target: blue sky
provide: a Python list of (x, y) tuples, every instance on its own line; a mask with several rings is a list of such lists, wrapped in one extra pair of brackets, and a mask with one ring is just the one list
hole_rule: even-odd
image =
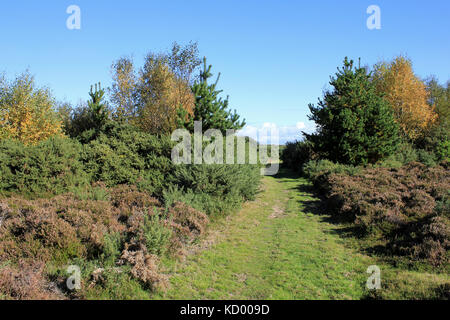
[[(174, 40), (182, 44), (191, 40), (198, 41), (201, 52), (213, 66), (213, 71), (222, 73), (220, 86), (230, 97), (230, 103), (247, 121), (250, 131), (256, 128), (276, 126), (282, 130), (283, 140), (295, 138), (302, 127), (311, 128), (307, 120), (308, 104), (316, 101), (328, 84), (329, 76), (335, 72), (345, 56), (362, 59), (363, 64), (371, 65), (382, 59), (390, 59), (399, 54), (405, 54), (412, 59), (416, 73), (422, 78), (434, 73), (443, 83), (450, 79), (450, 18), (450, 1), (386, 0), (354, 0), (278, 1), (230, 0), (216, 1), (212, 0), (170, 1), (137, 0), (117, 1), (92, 0), (50, 1), (15, 0), (0, 2), (0, 69), (10, 78), (28, 68), (36, 77), (38, 84), (50, 87), (57, 98), (75, 103), (87, 99), (90, 84), (101, 81), (105, 87), (111, 84), (110, 64), (122, 55), (133, 55), (139, 66), (146, 52), (167, 50)], [(381, 30), (370, 30), (366, 27), (367, 7), (374, 4), (381, 8)], [(81, 8), (81, 30), (66, 29), (67, 7), (74, 4)]]

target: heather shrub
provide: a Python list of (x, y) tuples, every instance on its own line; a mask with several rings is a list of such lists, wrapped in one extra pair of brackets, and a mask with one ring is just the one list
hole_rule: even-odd
[(128, 185), (120, 185), (110, 189), (110, 200), (113, 206), (117, 208), (122, 216), (128, 217), (138, 210), (142, 208), (147, 209), (157, 207), (161, 207), (160, 201), (153, 197), (149, 197), (149, 193), (143, 191), (139, 191), (136, 186)]
[(308, 162), (304, 165), (302, 170), (304, 175), (308, 178), (312, 180), (315, 187), (322, 193), (327, 191), (329, 185), (327, 181), (328, 177), (332, 174), (336, 174), (353, 175), (359, 172), (360, 168), (354, 166), (334, 163), (329, 160), (313, 160)]
[(330, 174), (334, 173), (339, 174), (343, 174), (352, 175), (358, 172), (360, 168), (353, 166), (349, 165), (345, 165), (337, 163), (333, 163), (332, 161), (326, 160), (320, 160), (316, 161), (310, 161), (305, 164), (303, 168), (303, 171), (306, 177), (313, 179), (325, 173)]
[(21, 261), (15, 265), (11, 264), (6, 264), (0, 265), (0, 296), (2, 299), (33, 300), (55, 300), (62, 299), (65, 297), (55, 289), (44, 276), (45, 265), (42, 263), (36, 263), (31, 265)]
[(143, 283), (146, 287), (150, 289), (163, 288), (167, 286), (167, 278), (163, 275), (158, 272), (158, 257), (154, 255), (147, 253), (145, 250), (129, 251), (125, 248), (119, 261), (119, 265), (124, 264), (128, 264), (132, 266), (130, 272), (133, 277)]
[(192, 239), (204, 233), (207, 225), (209, 221), (207, 216), (202, 212), (191, 207), (185, 203), (181, 202), (175, 202), (169, 209), (169, 215), (171, 218), (171, 222), (179, 225), (184, 228), (187, 228), (188, 234), (187, 234), (187, 239), (184, 240)]
[(387, 253), (406, 257), (411, 261), (417, 261), (426, 260), (434, 266), (445, 266), (448, 262), (448, 251), (450, 243), (448, 198), (450, 187), (450, 176), (447, 163), (442, 163), (442, 166), (428, 167), (420, 163), (411, 163), (400, 168), (368, 168), (352, 175), (345, 173), (336, 173), (312, 176), (316, 184), (322, 186), (321, 190), (327, 198), (327, 203), (335, 218), (352, 223), (359, 234), (379, 242), (384, 242), (383, 251)]
[[(195, 240), (205, 231), (209, 220), (205, 214), (182, 203), (176, 203), (168, 207), (163, 206), (159, 200), (133, 186), (123, 185), (109, 190), (108, 200), (79, 199), (70, 194), (61, 195), (50, 199), (26, 200), (21, 198), (11, 198), (0, 201), (0, 291), (0, 295), (12, 298), (28, 298), (25, 292), (15, 288), (26, 287), (21, 277), (10, 277), (9, 274), (17, 274), (15, 267), (24, 264), (37, 271), (25, 276), (35, 280), (31, 283), (30, 298), (44, 298), (52, 295), (45, 288), (50, 284), (57, 289), (61, 297), (78, 298), (88, 297), (92, 294), (113, 297), (118, 295), (114, 291), (119, 283), (123, 284), (131, 298), (135, 292), (140, 296), (144, 293), (140, 289), (152, 289), (165, 286), (168, 279), (158, 271), (159, 258), (164, 255), (183, 256), (185, 245)], [(82, 270), (82, 290), (74, 295), (65, 289), (66, 267), (71, 264), (79, 265)], [(46, 269), (39, 269), (38, 265), (45, 265)], [(11, 266), (6, 269), (1, 268), (6, 265)], [(102, 184), (93, 187), (103, 188)]]

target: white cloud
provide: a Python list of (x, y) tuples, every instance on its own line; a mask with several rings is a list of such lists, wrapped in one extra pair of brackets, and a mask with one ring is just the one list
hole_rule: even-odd
[(296, 127), (297, 129), (302, 130), (300, 129), (305, 129), (306, 127), (305, 123), (303, 122), (297, 122)]
[(294, 125), (286, 126), (278, 126), (276, 123), (267, 122), (259, 126), (248, 125), (236, 133), (240, 136), (248, 136), (262, 143), (275, 143), (284, 144), (289, 141), (300, 140), (302, 137), (302, 131), (309, 132), (314, 131), (314, 127), (308, 124), (308, 125), (303, 122), (298, 122)]

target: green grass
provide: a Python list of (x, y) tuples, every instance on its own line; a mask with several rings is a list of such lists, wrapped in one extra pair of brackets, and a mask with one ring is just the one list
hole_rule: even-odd
[(221, 228), (218, 223), (211, 228), (215, 231), (206, 241), (213, 242), (210, 248), (204, 249), (191, 256), (184, 262), (166, 264), (166, 271), (171, 277), (171, 288), (165, 292), (156, 293), (153, 298), (166, 299), (358, 299), (365, 296), (365, 282), (368, 276), (365, 272), (369, 265), (374, 264), (375, 260), (360, 254), (353, 249), (346, 247), (342, 240), (335, 231), (336, 226), (324, 221), (324, 217), (313, 213), (318, 200), (313, 197), (309, 191), (300, 191), (308, 188), (309, 183), (305, 180), (290, 176), (264, 177), (264, 191), (260, 193), (256, 201), (246, 204), (240, 212), (228, 218)]
[[(310, 182), (282, 171), (277, 177), (264, 177), (262, 189), (255, 201), (246, 203), (241, 210), (225, 218), (215, 219), (209, 229), (208, 234), (190, 249), (185, 261), (175, 261), (168, 257), (162, 261), (161, 270), (170, 277), (169, 289), (152, 293), (144, 291), (136, 281), (112, 274), (107, 286), (101, 290), (91, 290), (87, 297), (91, 299), (217, 299), (362, 299), (367, 298), (390, 299), (431, 299), (448, 297), (450, 283), (448, 275), (411, 271), (393, 266), (379, 257), (364, 254), (359, 240), (345, 235), (346, 226), (332, 223), (329, 215), (322, 211), (319, 200), (312, 195)], [(369, 266), (374, 264), (380, 266), (382, 290), (367, 291), (365, 284), (369, 275), (365, 272)]]

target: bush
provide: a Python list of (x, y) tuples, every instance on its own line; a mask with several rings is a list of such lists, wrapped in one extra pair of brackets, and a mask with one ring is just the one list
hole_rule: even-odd
[(429, 130), (425, 136), (421, 139), (415, 142), (417, 148), (426, 150), (429, 153), (433, 154), (436, 161), (449, 160), (450, 156), (450, 149), (449, 128), (449, 124), (445, 122), (439, 123)]
[(20, 193), (36, 197), (51, 194), (60, 194), (81, 186), (88, 184), (90, 179), (89, 175), (84, 172), (84, 168), (81, 157), (82, 146), (77, 142), (67, 138), (53, 137), (34, 146), (26, 146), (21, 143), (6, 140), (0, 142), (0, 193), (6, 194), (15, 193)]
[(313, 148), (311, 143), (307, 141), (296, 141), (294, 142), (288, 142), (282, 152), (281, 155), (282, 164), (286, 167), (296, 171), (302, 171), (303, 165), (314, 158)]
[(102, 128), (101, 132), (96, 132), (90, 137), (85, 139), (90, 141), (84, 147), (82, 159), (85, 163), (85, 169), (92, 177), (92, 181), (103, 181), (108, 187), (123, 184), (134, 184), (139, 186), (141, 190), (145, 190), (158, 196), (162, 196), (162, 191), (172, 180), (174, 166), (171, 161), (171, 155), (172, 143), (168, 137), (164, 136), (159, 137), (142, 132), (135, 128), (128, 125), (123, 125), (112, 122)]
[[(253, 199), (259, 187), (260, 175), (258, 165), (174, 165), (171, 159), (171, 152), (174, 144), (168, 137), (164, 136), (159, 137), (148, 134), (126, 125), (119, 125), (112, 123), (102, 129), (101, 133), (85, 145), (83, 157), (86, 164), (86, 170), (92, 177), (92, 181), (103, 181), (108, 187), (120, 184), (135, 184), (142, 190), (149, 192), (158, 198), (167, 200), (171, 198), (185, 201), (192, 206), (209, 214), (216, 213), (225, 213), (239, 206), (243, 201)], [(171, 193), (177, 195), (171, 197)]]
[[(110, 122), (98, 130), (86, 130), (80, 139), (85, 142), (84, 146), (75, 140), (60, 138), (53, 138), (34, 146), (26, 146), (14, 142), (4, 141), (0, 143), (0, 193), (7, 194), (15, 193), (28, 195), (33, 198), (42, 196), (55, 195), (70, 191), (79, 199), (87, 199), (108, 200), (108, 192), (105, 187), (112, 187), (124, 184), (137, 186), (139, 190), (151, 193), (155, 198), (169, 200), (171, 192), (173, 199), (178, 201), (182, 199), (196, 208), (204, 211), (209, 214), (218, 213), (224, 214), (238, 207), (243, 201), (253, 199), (259, 187), (260, 174), (258, 165), (175, 165), (171, 159), (171, 153), (174, 143), (166, 136), (159, 137), (142, 132), (129, 125)], [(100, 181), (104, 187), (93, 186)]]
[(381, 248), (380, 241), (384, 243), (384, 250), (392, 254), (408, 257), (410, 261), (425, 259), (433, 265), (439, 265), (444, 266), (448, 264), (448, 251), (450, 244), (448, 198), (450, 187), (450, 176), (447, 163), (442, 163), (442, 166), (428, 167), (419, 163), (411, 163), (398, 169), (376, 168), (368, 168), (352, 175), (345, 173), (319, 174), (312, 174), (315, 184), (319, 184), (328, 201), (329, 207), (335, 217), (345, 221), (350, 221), (359, 233), (373, 239)]
[(145, 215), (143, 226), (143, 235), (148, 252), (152, 254), (161, 255), (165, 254), (168, 248), (169, 242), (172, 232), (164, 223), (163, 219), (156, 214), (149, 217)]
[(432, 167), (436, 165), (436, 158), (434, 154), (422, 149), (418, 149), (420, 150), (417, 150), (418, 161), (428, 167)]
[(328, 181), (328, 177), (332, 174), (336, 174), (353, 175), (359, 172), (360, 168), (349, 165), (346, 165), (334, 163), (328, 160), (319, 160), (315, 161), (310, 161), (304, 165), (303, 170), (304, 176), (312, 180), (314, 185), (319, 191), (323, 193), (327, 192), (329, 188)]
[(377, 163), (376, 166), (379, 167), (394, 168), (398, 168), (404, 165), (414, 162), (419, 162), (429, 167), (435, 166), (440, 158), (435, 152), (427, 150), (428, 149), (419, 148), (407, 142), (405, 142), (400, 145), (395, 153), (386, 159)]
[(260, 178), (259, 166), (242, 164), (244, 165), (177, 165), (174, 172), (174, 180), (176, 183), (164, 193), (164, 198), (166, 203), (170, 204), (176, 201), (182, 201), (190, 205), (195, 208), (210, 214), (225, 214), (239, 207), (243, 201), (255, 199), (254, 198), (259, 188)]
[(400, 144), (397, 149), (395, 153), (386, 159), (385, 161), (381, 162), (381, 166), (384, 166), (385, 163), (387, 167), (389, 162), (394, 163), (398, 163), (401, 165), (399, 166), (405, 165), (412, 162), (416, 162), (418, 159), (417, 151), (416, 150), (412, 144), (405, 142), (401, 144)]
[[(27, 200), (20, 198), (11, 198), (0, 201), (0, 295), (9, 298), (34, 298), (57, 297), (65, 298), (59, 285), (63, 286), (66, 278), (65, 268), (72, 263), (83, 268), (82, 288), (76, 298), (83, 298), (93, 290), (102, 291), (110, 289), (112, 278), (135, 286), (130, 279), (135, 279), (145, 288), (153, 288), (164, 284), (166, 278), (158, 272), (158, 258), (165, 254), (179, 256), (184, 254), (184, 246), (197, 238), (205, 231), (208, 221), (206, 215), (184, 204), (177, 203), (167, 208), (147, 193), (138, 191), (136, 187), (120, 186), (110, 190), (110, 201), (88, 200), (75, 200), (72, 194), (61, 195), (51, 199)], [(19, 274), (20, 268), (25, 268), (24, 276), (8, 276)], [(48, 290), (51, 284), (57, 293)], [(25, 285), (28, 277), (29, 285)]]
[(56, 300), (62, 298), (60, 294), (51, 288), (48, 280), (43, 277), (43, 270), (45, 269), (45, 265), (41, 263), (36, 263), (31, 265), (21, 262), (16, 266), (7, 264), (7, 265), (0, 266), (0, 297), (4, 299), (33, 300)]
[(358, 173), (360, 169), (357, 167), (349, 165), (345, 165), (332, 162), (328, 160), (319, 160), (315, 161), (310, 161), (304, 165), (303, 170), (304, 173), (307, 178), (314, 179), (323, 174), (333, 174), (331, 173), (339, 174), (343, 174), (352, 175)]

